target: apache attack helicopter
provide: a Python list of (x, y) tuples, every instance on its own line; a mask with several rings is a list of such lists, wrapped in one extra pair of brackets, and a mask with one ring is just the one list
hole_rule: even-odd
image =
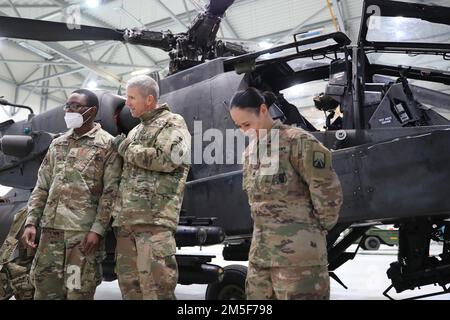
[[(359, 39), (355, 45), (341, 32), (304, 39), (296, 34), (293, 42), (257, 52), (245, 53), (239, 46), (215, 40), (220, 19), (233, 1), (213, 1), (195, 20), (187, 32), (180, 34), (142, 30), (114, 30), (86, 26), (69, 31), (64, 24), (0, 16), (0, 36), (44, 41), (113, 40), (155, 47), (169, 52), (171, 75), (159, 81), (162, 101), (169, 103), (175, 112), (184, 116), (193, 137), (193, 146), (205, 150), (209, 141), (197, 140), (196, 121), (202, 120), (200, 134), (212, 128), (224, 131), (235, 127), (228, 114), (228, 104), (234, 92), (251, 86), (278, 94), (278, 101), (270, 106), (273, 117), (308, 130), (333, 151), (333, 165), (343, 185), (344, 201), (338, 223), (327, 236), (330, 276), (345, 286), (335, 273), (336, 269), (357, 254), (346, 250), (375, 224), (396, 224), (399, 229), (399, 244), (398, 259), (390, 265), (386, 275), (393, 283), (383, 294), (390, 298), (388, 292), (394, 287), (398, 293), (431, 284), (438, 284), (444, 290), (435, 294), (448, 293), (446, 286), (450, 279), (450, 227), (446, 227), (450, 216), (450, 165), (450, 95), (410, 83), (434, 83), (450, 85), (450, 73), (446, 70), (425, 68), (418, 65), (398, 65), (391, 62), (393, 56), (403, 56), (406, 63), (411, 56), (434, 56), (447, 62), (450, 57), (450, 7), (378, 0), (364, 0)], [(193, 162), (187, 183), (177, 237), (178, 247), (224, 243), (223, 256), (226, 261), (247, 261), (251, 237), (252, 223), (246, 195), (242, 190), (242, 171), (235, 152), (225, 164)], [(0, 184), (14, 188), (4, 197), (0, 209), (0, 242), (5, 238), (15, 213), (25, 205), (34, 186), (39, 165), (52, 139), (65, 130), (63, 107), (30, 116), (28, 120), (17, 122), (10, 120), (0, 124), (1, 135)], [(206, 299), (242, 298), (246, 268), (237, 264), (223, 268), (210, 264), (213, 256), (177, 255), (181, 284), (208, 283)], [(325, 93), (313, 99), (326, 118), (325, 130), (318, 130), (279, 93), (284, 89), (319, 80), (327, 81)], [(97, 121), (113, 135), (127, 132), (137, 124), (125, 107), (123, 97), (102, 91), (98, 92), (100, 107)], [(114, 236), (109, 232), (107, 239), (108, 258), (104, 262), (105, 280), (114, 280)], [(442, 255), (429, 256), (430, 240), (444, 241)], [(401, 38), (392, 36), (394, 30), (402, 30)]]

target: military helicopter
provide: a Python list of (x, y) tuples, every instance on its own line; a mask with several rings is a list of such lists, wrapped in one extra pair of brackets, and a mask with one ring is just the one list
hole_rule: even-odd
[[(115, 30), (85, 26), (80, 29), (68, 30), (64, 24), (0, 16), (0, 36), (48, 41), (73, 40), (112, 40), (156, 47), (169, 52), (171, 75), (159, 81), (162, 101), (169, 103), (175, 112), (184, 116), (193, 137), (193, 146), (206, 153), (210, 141), (204, 141), (201, 134), (211, 128), (224, 131), (235, 127), (228, 114), (228, 104), (234, 92), (250, 86), (276, 93), (279, 99), (270, 107), (273, 117), (308, 130), (333, 151), (333, 166), (340, 177), (344, 193), (344, 202), (338, 223), (328, 235), (329, 274), (345, 287), (335, 272), (342, 264), (354, 258), (359, 247), (352, 253), (346, 250), (370, 228), (377, 224), (396, 224), (399, 228), (399, 245), (398, 258), (386, 272), (392, 284), (383, 294), (390, 299), (389, 291), (394, 288), (398, 293), (431, 284), (438, 284), (443, 290), (434, 294), (448, 293), (446, 286), (450, 279), (450, 228), (445, 228), (444, 234), (437, 237), (436, 232), (449, 224), (450, 208), (449, 188), (450, 95), (409, 83), (415, 81), (450, 85), (449, 72), (412, 65), (394, 65), (387, 60), (373, 58), (394, 55), (433, 55), (448, 61), (450, 54), (450, 44), (448, 40), (450, 8), (394, 1), (364, 0), (359, 39), (354, 47), (346, 35), (340, 32), (304, 39), (295, 34), (293, 42), (257, 52), (246, 53), (238, 46), (215, 40), (220, 19), (233, 1), (210, 1), (205, 11), (198, 16), (186, 33), (176, 34), (143, 30)], [(242, 171), (235, 152), (220, 163), (193, 162), (187, 183), (177, 237), (178, 247), (223, 243), (223, 259), (231, 261), (246, 261), (248, 257), (252, 226), (247, 198), (242, 189)], [(15, 213), (24, 206), (35, 183), (39, 165), (51, 141), (58, 134), (65, 131), (62, 106), (37, 115), (30, 115), (28, 120), (17, 122), (10, 120), (0, 124), (1, 135), (0, 184), (12, 187), (0, 207), (0, 241), (4, 240)], [(246, 268), (240, 265), (232, 265), (225, 268), (211, 264), (213, 256), (193, 255), (177, 255), (181, 284), (208, 283), (206, 299), (223, 299), (242, 298)], [(314, 100), (316, 107), (324, 113), (327, 120), (324, 130), (318, 130), (279, 93), (286, 88), (320, 80), (327, 80), (325, 93)], [(122, 97), (105, 91), (99, 93), (100, 109), (96, 120), (112, 134), (126, 133), (138, 123), (131, 117)], [(114, 239), (111, 233), (107, 237), (108, 258), (104, 262), (104, 276), (106, 280), (114, 280)], [(429, 256), (430, 240), (444, 241), (442, 255)], [(412, 24), (425, 32), (426, 39), (410, 33)], [(405, 30), (400, 38), (392, 37), (392, 30)], [(224, 146), (219, 145), (214, 154), (223, 154)], [(332, 122), (338, 110), (343, 115)]]

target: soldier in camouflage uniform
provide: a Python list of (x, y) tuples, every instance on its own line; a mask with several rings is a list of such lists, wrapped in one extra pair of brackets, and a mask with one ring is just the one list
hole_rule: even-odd
[(185, 121), (180, 115), (171, 113), (167, 104), (158, 105), (157, 100), (159, 89), (157, 83), (149, 76), (139, 76), (129, 80), (127, 84), (127, 104), (133, 117), (141, 119), (141, 123), (128, 133), (128, 137), (122, 136), (116, 137), (113, 144), (123, 158), (124, 163), (118, 198), (113, 212), (115, 232), (117, 240), (116, 253), (116, 270), (123, 299), (175, 299), (174, 292), (178, 278), (178, 270), (175, 257), (176, 245), (174, 236), (177, 226), (189, 167), (186, 160), (190, 152), (190, 136)]
[[(231, 116), (238, 127), (247, 134), (253, 130), (255, 135), (244, 153), (243, 187), (248, 195), (254, 227), (249, 257), (249, 265), (246, 283), (247, 299), (329, 299), (329, 282), (326, 239), (327, 232), (335, 225), (342, 202), (342, 192), (340, 183), (332, 167), (331, 152), (310, 134), (299, 128), (291, 127), (272, 120), (263, 96), (257, 89), (251, 88), (236, 93), (231, 102)], [(271, 150), (269, 157), (264, 158), (268, 151), (260, 152), (264, 149)]]
[(104, 256), (103, 238), (110, 221), (110, 210), (117, 195), (122, 163), (120, 158), (111, 146), (113, 137), (101, 128), (100, 124), (94, 122), (98, 106), (98, 100), (95, 94), (87, 90), (81, 89), (73, 92), (65, 105), (65, 121), (70, 130), (61, 136), (53, 140), (39, 170), (37, 182), (28, 202), (28, 214), (23, 239), (31, 247), (36, 247), (35, 240), (36, 226), (40, 225), (42, 229), (39, 243), (30, 274), (31, 279), (35, 286), (35, 299), (93, 299), (96, 287), (102, 281), (101, 262)]
[(34, 288), (30, 281), (29, 276), (30, 269), (35, 253), (35, 249), (29, 248), (19, 241), (21, 234), (22, 234), (27, 216), (27, 207), (24, 207), (16, 213), (8, 234), (3, 244), (0, 248), (0, 300), (9, 299), (13, 294), (16, 300), (29, 300), (33, 299), (34, 292)]

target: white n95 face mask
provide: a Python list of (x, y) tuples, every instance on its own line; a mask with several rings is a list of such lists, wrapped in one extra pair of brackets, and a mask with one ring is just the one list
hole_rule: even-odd
[(68, 129), (74, 128), (80, 128), (85, 122), (84, 120), (83, 122), (83, 116), (89, 109), (82, 114), (80, 114), (76, 112), (66, 112), (64, 118), (66, 125)]

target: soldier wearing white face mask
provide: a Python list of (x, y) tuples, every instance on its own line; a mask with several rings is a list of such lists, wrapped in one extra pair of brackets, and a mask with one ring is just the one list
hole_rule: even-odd
[(65, 119), (69, 132), (53, 140), (39, 170), (37, 182), (28, 202), (28, 215), (22, 240), (29, 246), (35, 248), (36, 227), (40, 226), (42, 230), (37, 252), (31, 268), (30, 277), (35, 287), (34, 299), (93, 299), (96, 287), (102, 281), (101, 262), (103, 255), (103, 238), (110, 219), (110, 210), (116, 197), (121, 173), (122, 161), (111, 147), (113, 137), (101, 128), (100, 124), (93, 123), (98, 107), (98, 100), (95, 94), (88, 90), (81, 89), (73, 92), (65, 105), (66, 114)]

